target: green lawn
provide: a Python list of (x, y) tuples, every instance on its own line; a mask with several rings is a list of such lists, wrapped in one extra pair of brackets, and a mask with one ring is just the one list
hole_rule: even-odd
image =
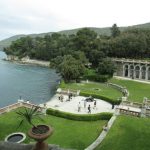
[(122, 97), (122, 93), (119, 91), (109, 86), (106, 85), (108, 84), (100, 83), (91, 82), (89, 83), (70, 83), (66, 84), (63, 82), (60, 86), (61, 88), (68, 89), (81, 90), (82, 92), (91, 93), (92, 93), (108, 97), (108, 98), (117, 99), (120, 97)]
[[(53, 144), (60, 145), (60, 147), (65, 148), (72, 148), (80, 150), (82, 150), (93, 142), (99, 135), (102, 130), (103, 125), (106, 124), (107, 121), (101, 121), (103, 120), (97, 121), (90, 121), (92, 122), (84, 121), (74, 121), (61, 118), (53, 116), (48, 115), (43, 117), (45, 121), (44, 124), (50, 125), (54, 128), (54, 132), (52, 136), (48, 139), (48, 143)], [(15, 111), (0, 115), (0, 140), (4, 140), (4, 139), (9, 133), (20, 131), (26, 133), (30, 128), (31, 127), (27, 124), (25, 124), (18, 129), (17, 128), (19, 123), (19, 119), (17, 119), (17, 116), (15, 112), (13, 112)], [(27, 143), (32, 142), (32, 140), (28, 138), (27, 138), (25, 142)], [(37, 120), (36, 123), (40, 124), (39, 120), (38, 122)]]
[(143, 97), (148, 97), (150, 100), (150, 84), (137, 82), (135, 81), (116, 79), (114, 78), (110, 80), (110, 82), (120, 85), (125, 86), (128, 90), (130, 94), (129, 96), (129, 100), (134, 101), (141, 102), (143, 101)]
[(126, 116), (119, 116), (110, 130), (108, 134), (104, 140), (101, 144), (96, 150), (149, 150), (150, 148), (150, 141), (149, 143), (150, 135), (150, 119), (146, 118), (141, 118)]

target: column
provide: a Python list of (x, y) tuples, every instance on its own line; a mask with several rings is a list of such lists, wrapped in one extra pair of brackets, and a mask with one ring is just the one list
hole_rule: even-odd
[(139, 79), (142, 79), (142, 68), (141, 70), (142, 66), (140, 66), (139, 75)]
[(122, 77), (125, 77), (125, 65), (123, 65), (123, 72)]
[(134, 64), (133, 75), (134, 80), (136, 77), (135, 65)]
[(148, 67), (146, 65), (146, 75), (145, 80), (148, 80)]
[(128, 76), (130, 79), (130, 65), (128, 65)]

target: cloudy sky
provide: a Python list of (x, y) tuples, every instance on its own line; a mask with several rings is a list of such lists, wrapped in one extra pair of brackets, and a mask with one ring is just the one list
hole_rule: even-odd
[(18, 34), (26, 34), (37, 33), (58, 31), (63, 30), (82, 27), (109, 27), (113, 25), (111, 24), (117, 23), (118, 26), (126, 26), (145, 23), (150, 22), (150, 1), (148, 0), (0, 0), (0, 40)]

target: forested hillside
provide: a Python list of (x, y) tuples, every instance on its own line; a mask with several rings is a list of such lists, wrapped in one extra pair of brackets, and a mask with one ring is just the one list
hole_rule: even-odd
[[(73, 79), (78, 80), (82, 76), (86, 75), (85, 78), (91, 79), (95, 81), (105, 81), (112, 76), (115, 70), (115, 67), (109, 58), (110, 57), (126, 58), (143, 59), (150, 57), (150, 29), (131, 29), (124, 31), (120, 31), (116, 24), (115, 24), (110, 28), (111, 34), (110, 36), (103, 35), (99, 35), (94, 31), (87, 28), (80, 29), (76, 34), (68, 35), (64, 34), (54, 33), (50, 35), (46, 35), (43, 37), (38, 37), (32, 38), (28, 36), (27, 37), (23, 37), (13, 42), (10, 46), (5, 48), (4, 51), (9, 55), (14, 55), (20, 58), (27, 56), (34, 59), (47, 60), (51, 62), (51, 67), (57, 68), (57, 69), (61, 74), (65, 81), (69, 81)], [(85, 65), (90, 62), (94, 70), (93, 74), (85, 73)]]
[[(50, 35), (54, 32), (49, 32), (47, 33), (36, 34), (22, 35), (16, 35), (9, 38), (5, 39), (1, 41), (0, 42), (0, 48), (1, 48), (5, 47), (10, 46), (11, 42), (16, 40), (20, 38), (20, 37), (24, 37), (28, 36), (33, 37), (44, 37), (46, 35)], [(150, 29), (150, 23), (144, 23), (146, 24), (135, 25), (127, 27), (119, 27), (119, 30), (122, 31), (128, 30), (131, 29)], [(89, 29), (93, 30), (95, 32), (99, 35), (103, 35), (110, 36), (111, 34), (110, 27), (101, 28), (89, 27)], [(77, 29), (67, 30), (56, 32), (58, 33), (68, 35), (75, 34), (81, 29), (83, 28), (79, 28)]]
[[(12, 54), (21, 57), (27, 56), (27, 55), (31, 58), (33, 58), (45, 60), (50, 60), (58, 56), (63, 56), (68, 54), (72, 55), (75, 53), (79, 52), (83, 52), (90, 62), (91, 62), (96, 65), (98, 59), (102, 57), (106, 57), (106, 56), (110, 57), (139, 58), (137, 59), (149, 58), (150, 56), (150, 30), (144, 29), (132, 29), (121, 32), (116, 36), (110, 35), (112, 36), (98, 36), (96, 32), (93, 31), (86, 28), (79, 30), (76, 35), (74, 34), (70, 35), (66, 35), (55, 33), (51, 35), (47, 35), (42, 38), (43, 37), (38, 37), (32, 38), (28, 36), (29, 37), (24, 37), (17, 40), (12, 43), (10, 47), (5, 48), (5, 52), (8, 54)], [(117, 28), (119, 31), (118, 27)]]

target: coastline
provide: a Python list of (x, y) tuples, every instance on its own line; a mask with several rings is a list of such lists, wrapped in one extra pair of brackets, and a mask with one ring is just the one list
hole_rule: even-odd
[(21, 59), (20, 60), (17, 56), (13, 56), (7, 55), (7, 58), (4, 58), (3, 60), (12, 62), (21, 64), (25, 64), (36, 65), (44, 67), (49, 67), (50, 66), (50, 62), (49, 61), (45, 61), (34, 59), (30, 59), (29, 57), (25, 57)]

